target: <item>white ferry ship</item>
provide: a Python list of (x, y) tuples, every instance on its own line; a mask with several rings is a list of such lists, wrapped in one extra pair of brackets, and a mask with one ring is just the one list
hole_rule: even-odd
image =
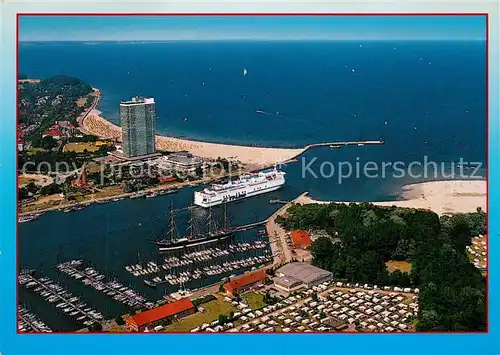
[(194, 204), (205, 208), (246, 198), (277, 190), (285, 183), (285, 172), (274, 169), (255, 173), (243, 175), (238, 179), (224, 184), (215, 184), (203, 190), (194, 193)]

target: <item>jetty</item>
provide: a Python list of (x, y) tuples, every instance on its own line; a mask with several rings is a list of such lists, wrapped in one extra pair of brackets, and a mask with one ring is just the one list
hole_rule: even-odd
[(247, 224), (234, 227), (230, 228), (229, 230), (232, 232), (236, 232), (248, 230), (254, 228), (265, 225), (266, 221), (267, 223), (267, 218), (266, 220), (255, 222)]
[(355, 145), (359, 146), (368, 145), (383, 145), (385, 141), (379, 140), (366, 140), (364, 141), (351, 141), (333, 142), (315, 143), (307, 145), (304, 149), (305, 150), (311, 149), (312, 148), (330, 146), (346, 146)]
[(254, 271), (260, 265), (258, 269), (266, 265), (272, 260), (271, 256), (262, 255), (260, 256), (253, 256), (243, 259), (239, 259), (231, 261), (226, 261), (221, 264), (209, 265), (202, 268), (198, 268), (190, 271), (183, 271), (176, 274), (168, 274), (163, 277), (156, 277), (151, 280), (144, 280), (145, 284), (151, 287), (155, 287), (158, 285), (168, 283), (172, 285), (184, 285), (189, 282), (199, 279), (205, 276), (210, 276), (219, 275), (232, 272), (242, 268), (251, 267), (255, 266)]
[(73, 260), (57, 265), (57, 269), (78, 280), (82, 280), (82, 283), (106, 294), (114, 299), (114, 300), (119, 301), (127, 305), (138, 309), (143, 308), (153, 308), (154, 304), (146, 301), (144, 297), (129, 289), (116, 281), (112, 281), (107, 283), (103, 281), (105, 275), (102, 275), (95, 270), (89, 267), (84, 270), (79, 270), (78, 267), (82, 267), (83, 262), (80, 260)]
[(270, 202), (268, 203), (273, 204), (286, 204), (290, 203), (290, 201), (286, 201), (277, 199), (272, 199), (268, 201)]
[(26, 309), (22, 307), (18, 306), (18, 330), (21, 332), (32, 332), (41, 333), (52, 332), (52, 330), (40, 319), (32, 313)]
[(35, 287), (33, 291), (38, 292), (50, 303), (61, 302), (55, 306), (65, 312), (76, 317), (78, 316), (77, 320), (88, 326), (103, 321), (103, 315), (89, 307), (85, 308), (86, 304), (80, 301), (78, 297), (75, 297), (61, 286), (46, 278), (37, 279), (29, 272), (22, 272), (18, 279), (19, 283), (29, 289)]

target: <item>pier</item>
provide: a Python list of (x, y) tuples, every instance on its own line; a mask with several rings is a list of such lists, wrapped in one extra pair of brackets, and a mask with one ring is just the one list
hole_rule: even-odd
[[(78, 297), (73, 297), (68, 291), (64, 290), (62, 286), (57, 285), (47, 278), (44, 282), (40, 279), (35, 278), (31, 273), (24, 273), (19, 276), (19, 283), (27, 288), (35, 287), (35, 285), (44, 290), (50, 295), (47, 299), (50, 303), (54, 303), (58, 300), (62, 302), (55, 306), (61, 308), (65, 313), (69, 313), (68, 308), (78, 312), (73, 316), (79, 315), (84, 318), (76, 320), (81, 320), (84, 325), (91, 325), (95, 322), (100, 323), (104, 317), (100, 313), (90, 308), (84, 308), (86, 305), (80, 301)], [(86, 318), (90, 319), (90, 321), (83, 321)], [(54, 301), (48, 300), (53, 299)]]
[(268, 201), (270, 202), (268, 203), (273, 204), (286, 204), (290, 203), (290, 201), (286, 201), (277, 199), (273, 199)]
[(336, 142), (314, 143), (306, 146), (304, 149), (307, 150), (312, 148), (330, 146), (340, 146), (359, 145), (357, 146), (364, 145), (383, 145), (385, 141), (379, 140), (368, 140), (364, 141), (352, 141)]
[(34, 314), (30, 312), (26, 309), (18, 306), (18, 321), (19, 319), (18, 330), (21, 332), (30, 332), (30, 331), (39, 333), (46, 332), (53, 332), (42, 320), (38, 319)]
[(230, 228), (231, 233), (232, 232), (236, 232), (248, 230), (254, 228), (265, 225), (267, 221), (267, 219), (265, 220), (256, 222), (238, 226), (236, 227)]
[(213, 276), (236, 271), (239, 269), (247, 267), (252, 267), (260, 264), (262, 267), (270, 262), (272, 258), (271, 256), (262, 255), (260, 256), (254, 256), (243, 259), (234, 260), (225, 262), (220, 265), (211, 265), (189, 271), (181, 271), (178, 275), (172, 274), (168, 274), (163, 277), (156, 277), (151, 280), (145, 280), (146, 285), (153, 287), (163, 284), (168, 283), (172, 285), (184, 285), (189, 282), (199, 279), (205, 276)]
[(127, 288), (116, 281), (112, 281), (107, 283), (101, 281), (104, 275), (100, 275), (98, 272), (91, 268), (88, 268), (83, 271), (75, 268), (82, 265), (82, 261), (78, 260), (73, 260), (58, 265), (57, 268), (61, 271), (76, 279), (83, 279), (82, 281), (85, 285), (94, 287), (95, 289), (104, 293), (116, 300), (135, 308), (153, 308), (154, 304), (147, 302), (144, 297), (137, 294), (134, 291)]

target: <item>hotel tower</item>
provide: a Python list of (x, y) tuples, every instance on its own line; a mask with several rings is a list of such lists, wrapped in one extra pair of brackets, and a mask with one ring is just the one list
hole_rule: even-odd
[(147, 98), (135, 97), (128, 101), (122, 101), (120, 104), (120, 116), (122, 132), (123, 146), (123, 154), (127, 157), (134, 157), (153, 154), (155, 153), (155, 103), (153, 98)]

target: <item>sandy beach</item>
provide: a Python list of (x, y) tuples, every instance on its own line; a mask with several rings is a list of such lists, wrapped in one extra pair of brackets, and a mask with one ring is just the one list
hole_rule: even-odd
[[(398, 201), (373, 202), (373, 204), (381, 206), (393, 206), (413, 208), (429, 209), (440, 215), (451, 213), (461, 213), (474, 212), (479, 207), (486, 212), (487, 208), (486, 202), (487, 186), (485, 180), (452, 180), (450, 181), (435, 181), (408, 185), (404, 186), (401, 196), (404, 200)], [(345, 203), (340, 201), (317, 201), (312, 199), (308, 196), (301, 196), (296, 202), (301, 204), (318, 203), (328, 203), (332, 202)]]
[[(289, 161), (304, 152), (307, 148), (290, 149), (286, 148), (270, 148), (243, 146), (194, 141), (159, 135), (156, 135), (156, 146), (159, 151), (188, 151), (196, 155), (209, 159), (225, 158), (227, 159), (238, 160), (256, 169), (273, 166), (274, 164)], [(83, 121), (81, 125), (84, 131), (100, 137), (104, 139), (116, 139), (121, 140), (121, 128), (104, 119), (100, 116), (98, 111), (92, 111)]]

